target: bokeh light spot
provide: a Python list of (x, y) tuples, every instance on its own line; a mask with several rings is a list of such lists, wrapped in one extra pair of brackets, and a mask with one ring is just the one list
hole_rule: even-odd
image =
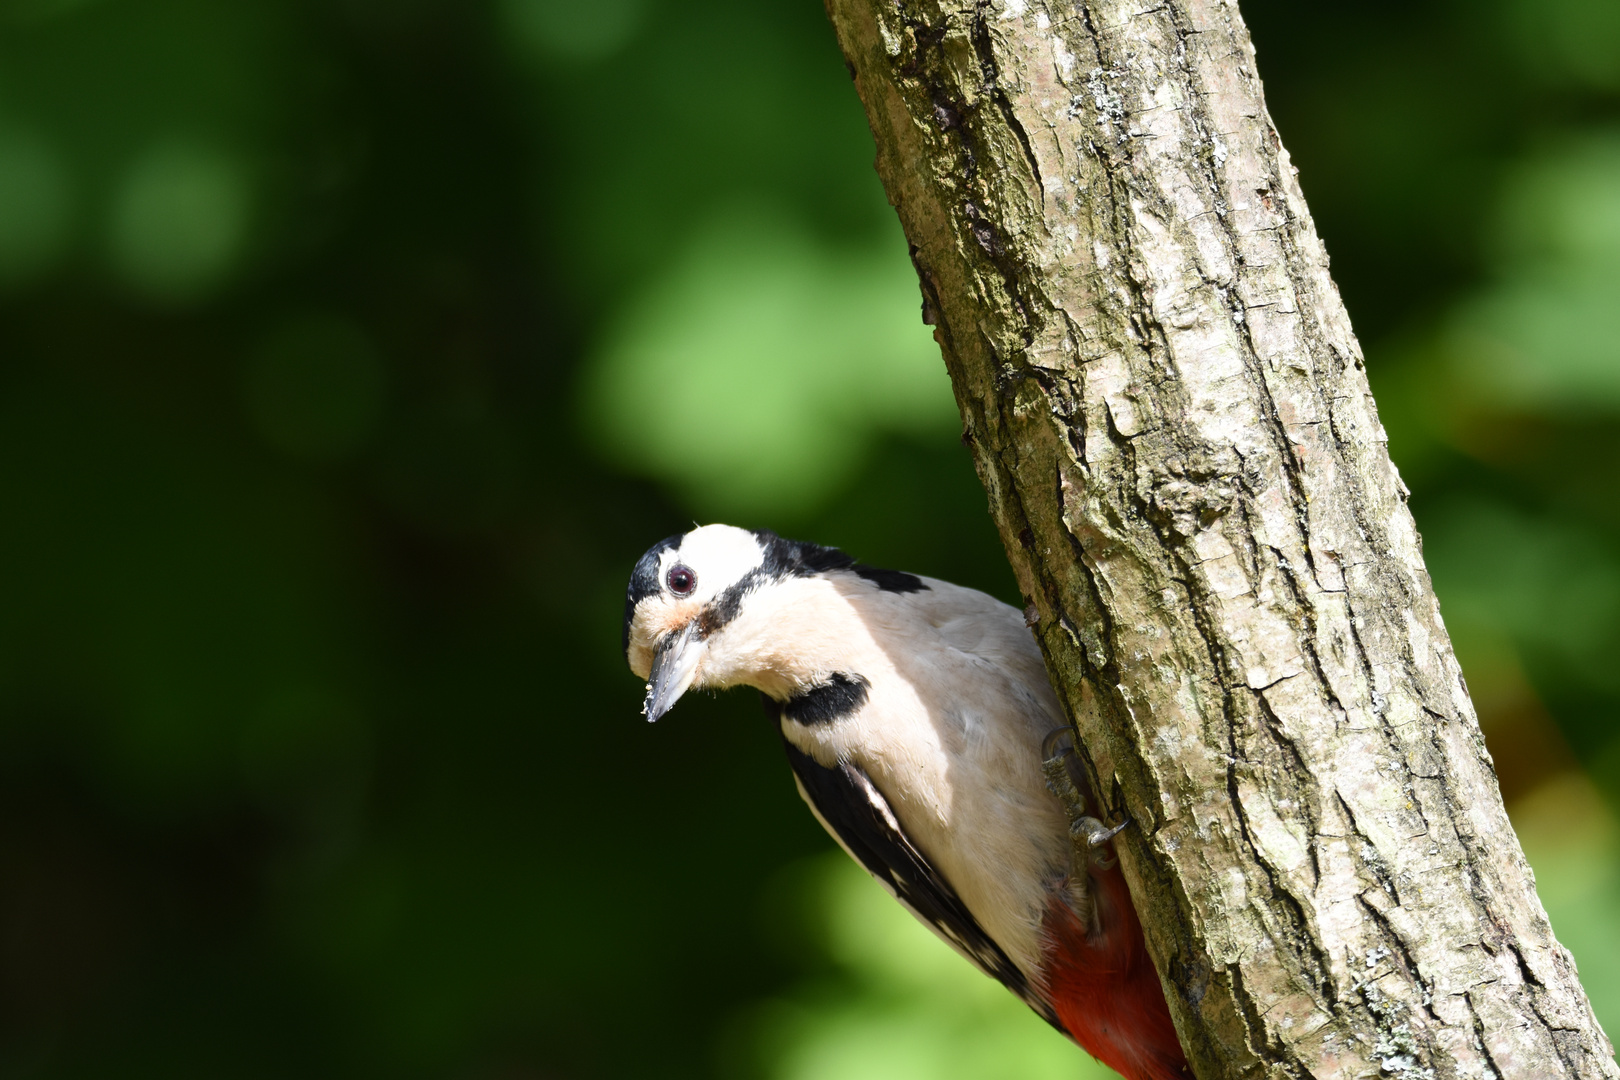
[(642, 0), (592, 0), (588, 3), (577, 0), (504, 0), (502, 11), (508, 32), (520, 47), (535, 52), (543, 59), (575, 60), (586, 61), (607, 58), (627, 44), (639, 25), (642, 13)]
[(183, 303), (200, 297), (220, 283), (240, 257), (246, 236), (250, 209), (248, 182), (241, 165), (217, 149), (190, 143), (168, 143), (152, 147), (131, 164), (115, 194), (110, 225), (110, 255), (114, 268), (127, 283), (150, 299)]
[(330, 313), (306, 312), (287, 317), (267, 334), (249, 359), (244, 386), (248, 411), (257, 432), (273, 447), (296, 458), (331, 461), (358, 451), (373, 431), (381, 410), (385, 383), (382, 363), (364, 330), (346, 317)]
[(0, 127), (0, 286), (14, 286), (36, 278), (57, 262), (69, 239), (72, 209), (68, 171), (46, 143), (25, 131)]

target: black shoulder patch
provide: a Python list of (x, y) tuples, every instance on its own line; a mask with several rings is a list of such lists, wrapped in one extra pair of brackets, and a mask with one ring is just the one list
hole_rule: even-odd
[(909, 593), (923, 591), (929, 589), (918, 576), (907, 572), (878, 568), (857, 563), (851, 567), (858, 576), (873, 583), (881, 591), (900, 593)]
[[(903, 904), (985, 973), (1003, 983), (1051, 1025), (1063, 1031), (1051, 1006), (1035, 993), (1025, 976), (977, 922), (947, 881), (937, 872), (903, 832), (889, 803), (860, 767), (846, 761), (831, 769), (821, 765), (784, 738), (787, 756), (804, 794), (826, 827), (862, 866), (890, 890)], [(767, 699), (767, 712), (782, 708)]]
[(661, 587), (658, 573), (661, 555), (666, 551), (677, 546), (684, 534), (676, 534), (661, 541), (648, 550), (637, 562), (632, 572), (627, 590), (621, 650), (628, 655), (631, 624), (635, 607), (641, 600), (658, 592)]
[(783, 715), (788, 719), (806, 726), (827, 723), (852, 715), (867, 703), (870, 683), (860, 674), (833, 673), (826, 683), (812, 688), (786, 701), (782, 708)]
[(768, 530), (755, 530), (754, 534), (764, 551), (764, 559), (760, 569), (766, 576), (776, 579), (808, 576), (830, 570), (851, 568), (854, 564), (854, 559), (838, 549), (800, 541), (787, 540)]
[(801, 573), (816, 573), (833, 570), (851, 568), (854, 564), (854, 559), (839, 549), (817, 545), (806, 542), (800, 542), (800, 564), (802, 568)]
[(915, 574), (874, 567), (859, 563), (840, 549), (799, 541), (787, 540), (768, 530), (754, 530), (765, 554), (761, 572), (768, 577), (778, 579), (844, 569), (851, 570), (883, 591), (902, 593), (919, 592), (928, 588)]

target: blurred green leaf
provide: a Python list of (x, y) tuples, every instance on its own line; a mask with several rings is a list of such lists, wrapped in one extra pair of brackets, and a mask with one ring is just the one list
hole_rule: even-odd
[(0, 287), (14, 287), (40, 276), (62, 258), (68, 243), (73, 223), (73, 192), (68, 170), (53, 149), (39, 136), (10, 126), (0, 125)]
[(1501, 408), (1583, 413), (1620, 408), (1620, 136), (1605, 132), (1535, 157), (1509, 173), (1491, 245), (1497, 253), (1498, 282), (1457, 307), (1449, 319), (1449, 348), (1461, 382), (1475, 386)]
[(597, 0), (589, 4), (560, 0), (501, 0), (500, 9), (509, 32), (521, 45), (534, 52), (538, 61), (594, 61), (604, 59), (622, 48), (639, 27), (643, 5), (642, 0)]
[(948, 438), (957, 420), (948, 378), (927, 328), (920, 324), (917, 283), (898, 235), (891, 244), (844, 250), (817, 244), (781, 214), (738, 213), (702, 227), (692, 246), (612, 322), (585, 376), (584, 403), (596, 443), (612, 461), (659, 478), (699, 513), (759, 520), (816, 507), (833, 494), (861, 461), (877, 431), (914, 431)]
[(109, 233), (109, 252), (113, 267), (138, 292), (157, 301), (178, 302), (192, 301), (220, 285), (242, 256), (250, 222), (251, 196), (249, 181), (239, 163), (216, 148), (175, 141), (151, 147), (132, 161), (115, 194)]
[(1609, 539), (1556, 518), (1522, 513), (1484, 499), (1459, 499), (1432, 509), (1424, 518), (1425, 553), (1449, 624), (1467, 630), (1469, 623), (1506, 634), (1527, 650), (1558, 656), (1566, 670), (1607, 691), (1620, 691), (1620, 671), (1611, 660), (1620, 643), (1620, 556)]
[(1554, 85), (1580, 85), (1610, 89), (1620, 88), (1620, 6), (1609, 0), (1503, 0), (1504, 27), (1520, 59), (1539, 79)]
[(977, 970), (907, 912), (843, 852), (823, 856), (809, 876), (818, 933), (839, 973), (836, 981), (808, 984), (797, 998), (775, 1002), (757, 1012), (743, 1030), (765, 1062), (765, 1074), (775, 1080), (1067, 1080), (1117, 1076), (1042, 1021), (1004, 987)]

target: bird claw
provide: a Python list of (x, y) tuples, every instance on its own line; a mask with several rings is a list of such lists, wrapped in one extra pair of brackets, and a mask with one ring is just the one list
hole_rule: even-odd
[[(1055, 758), (1061, 758), (1073, 752), (1072, 745), (1072, 732), (1069, 727), (1065, 726), (1051, 730), (1043, 739), (1041, 750), (1043, 761), (1050, 761)], [(1070, 741), (1068, 746), (1059, 746), (1066, 740)]]
[(1078, 784), (1070, 766), (1077, 765), (1071, 731), (1067, 727), (1055, 729), (1042, 742), (1043, 769), (1048, 789), (1063, 803), (1068, 814), (1076, 867), (1088, 866), (1104, 870), (1111, 869), (1118, 863), (1109, 843), (1132, 822), (1128, 816), (1118, 825), (1110, 827), (1087, 813), (1087, 800), (1081, 789), (1083, 777)]
[(1107, 870), (1117, 865), (1117, 858), (1109, 843), (1132, 822), (1128, 816), (1119, 825), (1106, 827), (1099, 819), (1084, 816), (1071, 824), (1071, 838), (1081, 860), (1098, 869)]

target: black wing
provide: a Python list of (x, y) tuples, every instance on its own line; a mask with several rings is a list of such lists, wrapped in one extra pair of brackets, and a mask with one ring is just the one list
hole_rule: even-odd
[(832, 769), (821, 765), (784, 738), (786, 753), (807, 803), (848, 852), (908, 909), (984, 972), (1004, 984), (1059, 1031), (1064, 1031), (1050, 1005), (1033, 992), (1025, 976), (973, 917), (949, 883), (935, 870), (904, 833), (886, 798), (858, 766), (845, 762)]

